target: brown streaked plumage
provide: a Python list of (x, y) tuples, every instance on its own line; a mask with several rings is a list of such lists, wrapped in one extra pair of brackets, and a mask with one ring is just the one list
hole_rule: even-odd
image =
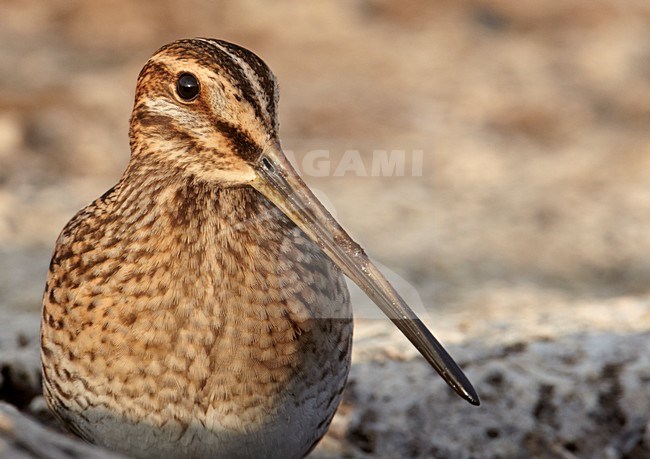
[(278, 139), (277, 90), (274, 76), (263, 61), (243, 48), (220, 40), (196, 39), (175, 41), (156, 52), (139, 75), (131, 124), (131, 160), (119, 183), (80, 212), (67, 224), (56, 243), (45, 291), (41, 333), (45, 397), (53, 412), (74, 432), (88, 440), (137, 457), (303, 457), (324, 434), (340, 400), (349, 369), (352, 325), (348, 294), (342, 274), (348, 275), (383, 309), (457, 393), (477, 405), (477, 394), (454, 362), (363, 253), (313, 196), (283, 156)]

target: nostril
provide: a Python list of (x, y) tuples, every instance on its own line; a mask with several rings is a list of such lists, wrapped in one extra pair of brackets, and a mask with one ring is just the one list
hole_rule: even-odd
[(268, 158), (264, 157), (262, 158), (262, 162), (265, 168), (268, 172), (274, 172), (274, 167), (270, 160)]

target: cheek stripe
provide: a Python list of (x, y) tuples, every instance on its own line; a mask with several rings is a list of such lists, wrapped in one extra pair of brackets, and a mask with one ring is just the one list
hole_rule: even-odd
[[(191, 135), (205, 126), (205, 120), (199, 116), (188, 112), (171, 101), (163, 99), (147, 100), (143, 107), (134, 114), (143, 127), (155, 127), (155, 131), (162, 139), (179, 139), (195, 149), (200, 141), (200, 136)], [(243, 160), (247, 162), (253, 162), (261, 155), (263, 147), (255, 143), (247, 133), (233, 124), (213, 114), (209, 118), (209, 128), (214, 129), (224, 136), (233, 152)]]
[(218, 117), (213, 117), (212, 120), (215, 126), (228, 140), (233, 151), (242, 159), (247, 162), (253, 162), (261, 155), (263, 148), (257, 144), (243, 131), (232, 124)]

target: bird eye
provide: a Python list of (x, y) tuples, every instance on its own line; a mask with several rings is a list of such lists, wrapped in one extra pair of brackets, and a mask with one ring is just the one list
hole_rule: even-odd
[(183, 100), (187, 101), (191, 101), (195, 99), (198, 95), (200, 90), (200, 86), (198, 80), (194, 75), (188, 73), (184, 73), (179, 76), (177, 82), (176, 89), (178, 94)]

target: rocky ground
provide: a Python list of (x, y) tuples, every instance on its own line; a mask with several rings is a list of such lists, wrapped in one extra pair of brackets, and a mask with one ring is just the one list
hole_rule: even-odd
[[(456, 356), (481, 394), (484, 405), (475, 409), (452, 395), (417, 355), (356, 289), (353, 293), (358, 320), (353, 367), (346, 396), (327, 437), (314, 452), (313, 457), (648, 457), (650, 453), (650, 282), (650, 5), (640, 0), (488, 1), (371, 0), (319, 2), (195, 1), (182, 6), (173, 1), (70, 1), (6, 0), (0, 3), (0, 376), (0, 398), (18, 409), (0, 403), (0, 457), (110, 457), (39, 426), (53, 425), (39, 394), (37, 338), (40, 300), (47, 264), (57, 233), (77, 209), (100, 194), (116, 180), (128, 160), (127, 124), (137, 72), (150, 54), (163, 43), (185, 36), (208, 36), (228, 39), (255, 50), (272, 66), (281, 84), (281, 132), (285, 149), (294, 153), (299, 170), (354, 236), (384, 265), (394, 282)], [(377, 150), (403, 150), (408, 165), (402, 177), (371, 174)], [(306, 160), (316, 150), (327, 150), (326, 163)], [(342, 167), (349, 155), (361, 158), (362, 166)], [(421, 150), (422, 171), (410, 169)]]

